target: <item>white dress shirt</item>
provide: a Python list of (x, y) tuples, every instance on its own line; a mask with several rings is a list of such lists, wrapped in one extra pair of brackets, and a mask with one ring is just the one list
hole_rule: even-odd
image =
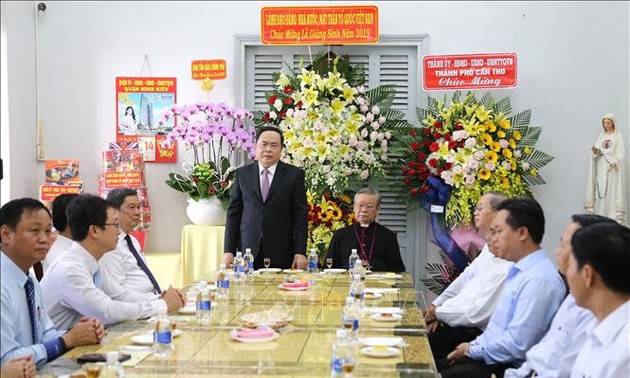
[(568, 378), (577, 356), (586, 339), (586, 334), (595, 327), (596, 319), (590, 311), (576, 305), (574, 296), (570, 293), (564, 300), (553, 319), (549, 330), (540, 342), (532, 347), (526, 354), (526, 360), (520, 368), (506, 370), (504, 378), (522, 378), (526, 376), (533, 370), (541, 377), (554, 378)]
[[(129, 294), (126, 292), (132, 292), (140, 295), (143, 300), (152, 300), (159, 299), (159, 295), (154, 293), (155, 288), (145, 272), (138, 266), (138, 262), (129, 248), (125, 238), (127, 234), (121, 232), (116, 249), (107, 253), (100, 259), (98, 263), (104, 276), (107, 277), (108, 283), (101, 288), (114, 300), (122, 300)], [(144, 261), (144, 255), (141, 251), (140, 244), (134, 236), (130, 235), (131, 240), (134, 246)]]
[(611, 313), (588, 334), (585, 343), (579, 353), (571, 373), (571, 378), (623, 378), (630, 377), (630, 331), (629, 327), (630, 315), (630, 300), (626, 302)]
[[(481, 253), (445, 291), (434, 303), (442, 301), (436, 309), (436, 318), (452, 327), (474, 327), (485, 328), (498, 302), (507, 273), (513, 263), (495, 256), (489, 251), (486, 243), (483, 248)], [(454, 284), (456, 288), (451, 288)]]
[(495, 256), (489, 251), (487, 243), (485, 244), (480, 253), (472, 262), (444, 291), (444, 292), (433, 301), (433, 305), (437, 307), (443, 304), (446, 300), (455, 296), (461, 292), (467, 282), (483, 271), (489, 262)]
[(52, 263), (55, 260), (63, 253), (64, 253), (72, 247), (73, 240), (66, 237), (62, 235), (57, 235), (56, 239), (49, 251), (46, 257), (42, 262), (43, 271), (44, 275)]
[[(163, 300), (144, 301), (132, 292), (122, 300), (114, 300), (94, 284), (94, 276), (99, 266), (95, 258), (78, 243), (74, 243), (71, 249), (58, 258), (49, 268), (41, 283), (44, 298), (48, 312), (54, 323), (59, 328), (66, 329), (72, 327), (82, 317), (95, 317), (99, 319), (106, 325), (128, 320), (133, 320), (158, 314), (160, 308), (166, 308), (166, 304)], [(101, 273), (101, 286), (106, 287), (111, 281), (105, 274)]]

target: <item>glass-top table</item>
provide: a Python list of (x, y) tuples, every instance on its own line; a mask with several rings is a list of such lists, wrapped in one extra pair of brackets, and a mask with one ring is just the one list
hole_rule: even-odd
[[(313, 275), (298, 273), (297, 278), (311, 281), (311, 286), (305, 291), (288, 291), (278, 288), (287, 275), (283, 273), (262, 273), (238, 282), (232, 280), (229, 293), (229, 302), (212, 307), (210, 323), (198, 322), (194, 314), (172, 313), (171, 318), (182, 333), (173, 339), (174, 349), (168, 358), (153, 356), (148, 346), (144, 352), (132, 346), (132, 336), (153, 332), (152, 319), (123, 322), (107, 328), (107, 335), (101, 345), (77, 347), (44, 367), (39, 374), (57, 376), (74, 372), (81, 369), (75, 358), (85, 353), (104, 353), (114, 350), (132, 354), (132, 359), (124, 364), (126, 377), (162, 377), (177, 376), (196, 377), (229, 376), (330, 377), (331, 349), (337, 329), (341, 328), (342, 309), (349, 291), (349, 274), (327, 274)], [(365, 314), (361, 317), (359, 338), (382, 337), (401, 337), (403, 342), (398, 356), (383, 358), (365, 356), (358, 351), (364, 346), (357, 346), (357, 364), (353, 373), (353, 377), (436, 377), (437, 375), (426, 335), (426, 329), (421, 310), (426, 307), (423, 293), (415, 290), (410, 275), (395, 276), (375, 273), (366, 277), (365, 287), (379, 293), (365, 300)], [(289, 314), (290, 322), (278, 330), (280, 336), (272, 341), (257, 343), (243, 343), (232, 339), (229, 333), (241, 326), (244, 315), (267, 310), (280, 307)], [(379, 313), (393, 307), (400, 307), (403, 311), (399, 321), (381, 321)], [(216, 278), (211, 273), (210, 283)]]

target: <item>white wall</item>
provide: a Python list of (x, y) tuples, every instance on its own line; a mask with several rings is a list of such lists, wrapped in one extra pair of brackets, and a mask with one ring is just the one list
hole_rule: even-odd
[[(512, 52), (518, 53), (519, 86), (515, 89), (495, 91), (495, 97), (511, 96), (514, 111), (533, 109), (532, 124), (543, 126), (539, 147), (557, 158), (541, 172), (548, 184), (534, 190), (546, 211), (548, 227), (544, 245), (552, 253), (571, 214), (582, 210), (589, 149), (600, 129), (600, 116), (611, 111), (616, 114), (619, 128), (626, 137), (626, 149), (630, 149), (629, 80), (629, 2), (369, 2), (379, 7), (380, 33), (390, 35), (429, 33), (429, 54)], [(101, 169), (101, 153), (115, 137), (115, 76), (139, 76), (145, 54), (149, 56), (153, 75), (178, 77), (178, 99), (180, 103), (203, 99), (204, 94), (190, 78), (190, 60), (204, 58), (226, 58), (228, 65), (228, 79), (216, 83), (210, 99), (235, 104), (237, 85), (234, 34), (259, 34), (260, 9), (264, 6), (303, 5), (308, 2), (56, 2), (46, 2), (47, 10), (39, 15), (40, 103), (47, 159), (76, 158), (81, 159), (81, 175), (89, 192), (97, 192), (96, 178)], [(36, 115), (35, 110), (35, 2), (7, 2), (2, 6), (7, 35), (10, 123), (2, 118), (2, 127), (10, 130), (10, 197), (36, 196), (38, 186), (44, 179), (44, 164), (35, 160)], [(174, 252), (179, 250), (181, 226), (187, 223), (184, 196), (162, 184), (167, 172), (180, 165), (147, 164), (146, 173), (153, 214), (147, 249), (152, 252)], [(8, 159), (8, 153), (3, 146), (2, 157)], [(327, 5), (331, 2), (307, 3)]]

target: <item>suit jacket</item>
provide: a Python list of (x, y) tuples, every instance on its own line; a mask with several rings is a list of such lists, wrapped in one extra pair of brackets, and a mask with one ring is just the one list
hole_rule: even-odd
[(269, 191), (267, 200), (263, 203), (260, 184), (259, 166), (257, 162), (247, 165), (236, 170), (234, 182), (231, 192), (230, 202), (227, 212), (224, 245), (224, 251), (234, 253), (237, 249), (243, 252), (245, 248), (251, 248), (255, 259), (262, 247), (265, 257), (270, 258), (273, 267), (289, 268), (296, 253), (305, 255), (308, 229), (307, 222), (307, 206), (304, 171), (296, 167), (279, 161)]

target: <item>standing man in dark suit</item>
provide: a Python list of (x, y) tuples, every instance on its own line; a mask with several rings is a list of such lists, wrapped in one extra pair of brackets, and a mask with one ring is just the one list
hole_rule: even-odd
[(227, 213), (223, 261), (228, 265), (233, 263), (234, 253), (237, 249), (244, 252), (245, 248), (250, 248), (254, 257), (254, 269), (262, 268), (264, 258), (270, 258), (272, 267), (306, 269), (307, 217), (307, 205), (305, 183), (305, 174), (303, 170), (280, 161), (284, 138), (280, 129), (272, 126), (258, 128), (256, 135), (256, 162), (237, 169), (231, 194), (231, 198)]

